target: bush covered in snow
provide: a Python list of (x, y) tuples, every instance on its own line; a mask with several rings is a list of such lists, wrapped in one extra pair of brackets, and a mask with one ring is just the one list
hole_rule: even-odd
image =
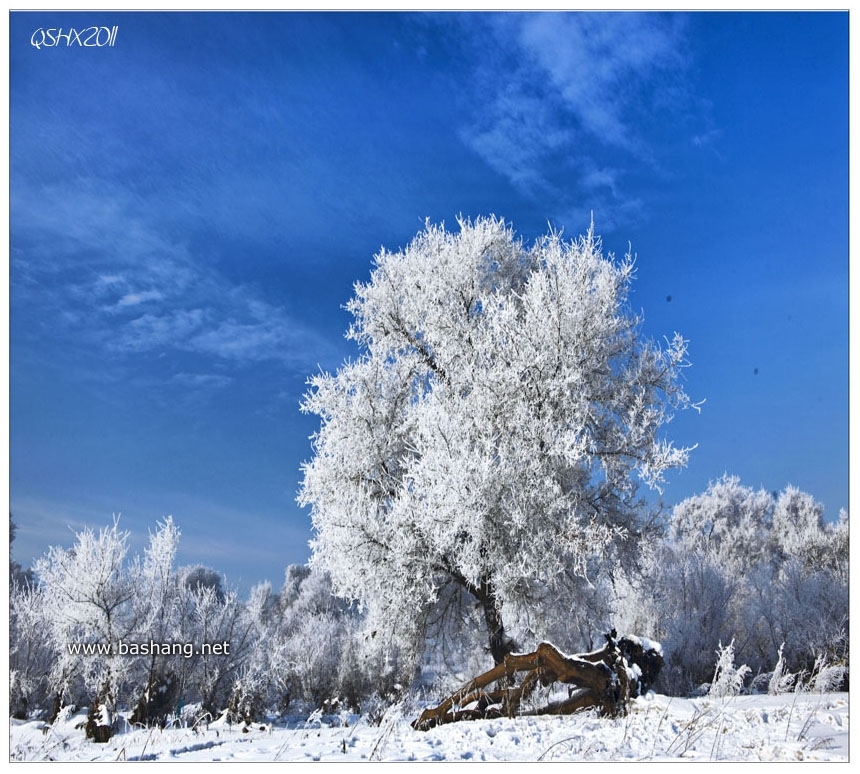
[(687, 499), (674, 508), (666, 539), (646, 548), (639, 574), (618, 583), (618, 606), (625, 628), (631, 626), (662, 642), (667, 662), (660, 680), (660, 690), (682, 696), (712, 679), (713, 654), (719, 643), (734, 642), (734, 651), (754, 676), (770, 673), (777, 667), (785, 673), (812, 673), (819, 658), (836, 665), (848, 663), (848, 515), (843, 511), (837, 523), (824, 523), (821, 506), (809, 495), (791, 486), (775, 495), (742, 486), (736, 477), (726, 476), (711, 484), (706, 492)]

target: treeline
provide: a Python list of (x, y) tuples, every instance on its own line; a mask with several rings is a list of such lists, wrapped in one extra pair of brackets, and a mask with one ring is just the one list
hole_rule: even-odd
[[(116, 522), (97, 533), (85, 529), (70, 549), (53, 548), (34, 565), (34, 579), (18, 569), (10, 583), (10, 713), (17, 718), (39, 711), (51, 722), (66, 705), (100, 708), (102, 726), (121, 709), (128, 711), (130, 723), (162, 724), (184, 712), (196, 718), (217, 718), (226, 711), (232, 721), (260, 719), (266, 711), (321, 708), (340, 696), (342, 703), (367, 710), (394, 691), (399, 679), (397, 653), (380, 651), (362, 632), (359, 614), (332, 595), (326, 575), (300, 566), (288, 567), (283, 588), (275, 592), (268, 583), (259, 584), (244, 601), (211, 568), (173, 566), (180, 531), (169, 517), (151, 535), (143, 557), (128, 558), (128, 535)], [(111, 647), (108, 655), (99, 652), (107, 642)], [(227, 645), (207, 653), (208, 645)]]
[(845, 667), (846, 682), (849, 653), (849, 520), (844, 510), (836, 523), (824, 523), (822, 506), (810, 495), (790, 485), (779, 494), (743, 487), (737, 477), (726, 476), (711, 484), (706, 492), (687, 499), (675, 507), (664, 538), (644, 546), (638, 570), (618, 585), (616, 614), (630, 630), (646, 632), (663, 645), (665, 661), (659, 690), (671, 695), (686, 695), (713, 679), (716, 650), (733, 642), (736, 659), (750, 668), (749, 679), (762, 684), (776, 665), (800, 676), (811, 674), (821, 662)]
[[(441, 588), (437, 605), (416, 611), (414, 620), (401, 622), (398, 631), (370, 630), (361, 611), (334, 596), (325, 571), (291, 565), (280, 591), (261, 583), (243, 601), (211, 568), (174, 566), (180, 531), (169, 517), (152, 533), (143, 556), (128, 557), (128, 535), (116, 522), (97, 533), (85, 529), (70, 549), (52, 548), (29, 571), (10, 565), (10, 713), (19, 718), (39, 713), (51, 721), (65, 705), (87, 706), (101, 711), (99, 723), (109, 726), (120, 709), (132, 723), (162, 724), (183, 715), (190, 720), (227, 714), (233, 722), (258, 720), (269, 712), (305, 712), (320, 708), (377, 712), (420, 681), (435, 680), (440, 691), (493, 662), (481, 633), (480, 611), (461, 594)], [(732, 642), (734, 656), (749, 668), (746, 689), (768, 689), (775, 669), (801, 678), (826, 664), (843, 666), (847, 688), (848, 646), (848, 517), (843, 511), (837, 523), (825, 524), (821, 506), (809, 495), (791, 487), (776, 495), (743, 487), (736, 478), (723, 477), (703, 493), (681, 503), (641, 541), (635, 562), (598, 563), (602, 569), (569, 599), (536, 599), (532, 614), (517, 616), (516, 645), (525, 649), (546, 638), (568, 652), (590, 649), (600, 634), (613, 628), (662, 642), (665, 665), (655, 689), (671, 695), (687, 695), (713, 679), (716, 655)], [(202, 646), (227, 642), (227, 652), (205, 653)], [(110, 653), (94, 653), (107, 642)], [(175, 652), (158, 652), (171, 644)]]

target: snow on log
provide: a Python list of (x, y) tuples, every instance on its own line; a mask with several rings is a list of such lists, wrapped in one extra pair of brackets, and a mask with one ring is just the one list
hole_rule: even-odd
[[(569, 714), (585, 708), (597, 707), (602, 714), (612, 716), (625, 714), (627, 701), (648, 690), (658, 675), (663, 662), (660, 645), (639, 637), (624, 637), (618, 640), (615, 630), (606, 635), (607, 642), (600, 650), (572, 656), (563, 653), (550, 643), (543, 641), (533, 653), (507, 655), (502, 663), (475, 678), (434, 708), (426, 708), (412, 726), (417, 730), (427, 730), (437, 725), (464, 720), (535, 714)], [(540, 707), (521, 710), (522, 702), (540, 685), (545, 687), (557, 682), (572, 686), (566, 700), (548, 703)], [(516, 675), (525, 673), (517, 686)]]

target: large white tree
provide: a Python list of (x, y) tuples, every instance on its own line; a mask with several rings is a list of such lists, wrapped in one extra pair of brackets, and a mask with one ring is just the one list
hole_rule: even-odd
[(553, 231), (527, 248), (502, 219), (480, 218), (473, 222), (461, 219), (457, 233), (429, 224), (405, 250), (377, 254), (370, 282), (357, 284), (348, 308), (354, 319), (347, 336), (359, 345), (362, 354), (333, 373), (313, 376), (302, 410), (321, 416), (321, 425), (313, 440), (313, 459), (304, 465), (299, 503), (310, 506), (315, 533), (312, 562), (329, 569), (336, 592), (361, 603), (384, 633), (420, 637), (423, 617), (450, 583), (471, 594), (483, 610), (492, 656), (498, 663), (512, 645), (504, 622), (550, 598), (559, 585), (632, 549), (642, 526), (638, 483), (658, 486), (667, 470), (685, 464), (689, 449), (675, 447), (660, 435), (674, 408), (690, 405), (678, 378), (686, 360), (686, 342), (677, 334), (663, 347), (643, 337), (639, 318), (630, 310), (627, 295), (634, 269), (632, 258), (604, 257), (592, 229), (578, 241), (566, 241)]

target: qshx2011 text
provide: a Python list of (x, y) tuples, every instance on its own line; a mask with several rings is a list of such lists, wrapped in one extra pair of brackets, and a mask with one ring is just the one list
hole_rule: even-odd
[(52, 47), (59, 47), (63, 45), (67, 47), (77, 46), (82, 47), (114, 47), (118, 31), (118, 24), (112, 27), (94, 26), (81, 29), (70, 28), (64, 32), (62, 28), (38, 28), (31, 34), (30, 45), (38, 49)]

